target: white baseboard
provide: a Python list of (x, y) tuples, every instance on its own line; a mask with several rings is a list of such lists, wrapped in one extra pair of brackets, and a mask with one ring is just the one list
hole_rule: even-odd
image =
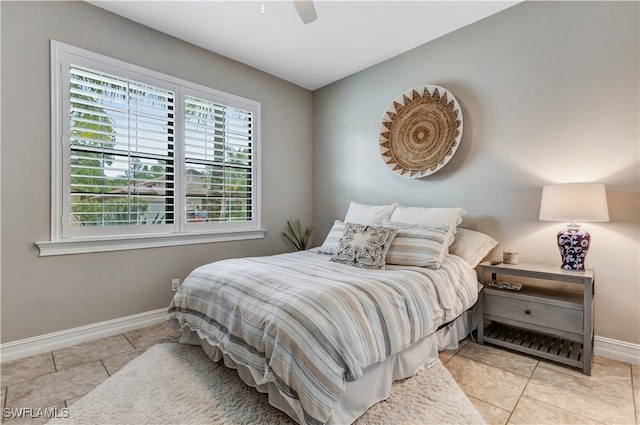
[[(122, 333), (161, 323), (166, 320), (167, 309), (164, 308), (143, 313), (44, 335), (11, 342), (0, 345), (0, 361), (5, 362), (33, 355), (60, 349), (81, 343)], [(611, 339), (603, 337), (595, 336), (594, 341), (594, 353), (601, 356), (633, 364), (640, 365), (640, 345)]]
[(161, 323), (166, 320), (167, 308), (151, 311), (111, 320), (75, 328), (6, 343), (0, 345), (0, 361), (3, 362), (51, 351), (102, 338)]
[(594, 339), (594, 354), (605, 357), (637, 365), (640, 365), (640, 344), (635, 344), (603, 337), (595, 336)]

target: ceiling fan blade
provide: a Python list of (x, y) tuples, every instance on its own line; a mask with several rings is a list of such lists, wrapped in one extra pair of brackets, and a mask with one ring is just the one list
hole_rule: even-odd
[(317, 18), (315, 7), (312, 0), (293, 0), (294, 5), (298, 13), (304, 24), (308, 24), (316, 20)]

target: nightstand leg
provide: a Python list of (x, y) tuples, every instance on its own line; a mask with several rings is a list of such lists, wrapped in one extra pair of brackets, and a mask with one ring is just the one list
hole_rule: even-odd
[(477, 340), (478, 344), (483, 344), (484, 325), (483, 302), (483, 291), (481, 290), (478, 296), (477, 309)]
[[(484, 326), (484, 320), (483, 305), (484, 307), (483, 298), (483, 288), (479, 291), (476, 311), (477, 313), (477, 341), (479, 344), (483, 344)], [(477, 268), (477, 276), (478, 282), (484, 286), (484, 273), (482, 267)]]
[(592, 279), (586, 279), (584, 285), (584, 331), (583, 354), (583, 373), (590, 376), (591, 372), (593, 353), (594, 336), (593, 327), (594, 320), (593, 315), (594, 287), (595, 289), (594, 280)]

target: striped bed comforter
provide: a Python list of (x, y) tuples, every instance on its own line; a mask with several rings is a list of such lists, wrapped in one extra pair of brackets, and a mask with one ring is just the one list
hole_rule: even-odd
[(439, 270), (414, 267), (388, 266), (386, 270), (366, 270), (329, 261), (330, 256), (305, 251), (272, 256), (224, 260), (201, 266), (189, 275), (173, 298), (168, 311), (168, 321), (174, 328), (189, 327), (236, 362), (250, 368), (257, 384), (274, 383), (299, 417), (299, 423), (320, 424), (327, 421), (334, 406), (344, 392), (346, 383), (359, 378), (366, 367), (381, 361), (436, 331), (439, 326), (453, 320), (477, 301), (478, 285), (474, 270), (461, 258), (449, 254)]

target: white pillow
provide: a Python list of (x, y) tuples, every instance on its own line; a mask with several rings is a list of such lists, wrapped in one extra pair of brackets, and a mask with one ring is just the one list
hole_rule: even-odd
[(409, 224), (419, 226), (425, 228), (446, 225), (450, 226), (450, 242), (452, 243), (458, 225), (462, 222), (462, 218), (467, 212), (461, 208), (434, 208), (412, 207), (397, 206), (394, 210), (391, 216), (390, 221)]
[(474, 268), (486, 257), (497, 244), (495, 240), (489, 236), (481, 232), (463, 228), (458, 228), (456, 233), (454, 242), (449, 249), (449, 253), (463, 258)]
[(381, 225), (384, 219), (389, 219), (398, 204), (382, 205), (373, 205), (361, 204), (351, 201), (344, 220), (345, 223), (354, 223), (368, 225)]
[(386, 262), (388, 264), (422, 267), (439, 269), (451, 243), (449, 231), (450, 227), (446, 225), (427, 228), (415, 227), (407, 227), (401, 224), (385, 221), (383, 226), (398, 229), (398, 233), (391, 243), (391, 245), (387, 253)]
[(462, 218), (467, 212), (461, 208), (430, 208), (397, 206), (394, 210), (390, 219), (391, 221), (416, 225), (423, 227), (429, 227), (443, 225), (457, 226), (462, 222)]
[(345, 226), (343, 222), (339, 220), (335, 220), (334, 225), (333, 225), (323, 243), (319, 249), (320, 253), (333, 255), (343, 234)]

